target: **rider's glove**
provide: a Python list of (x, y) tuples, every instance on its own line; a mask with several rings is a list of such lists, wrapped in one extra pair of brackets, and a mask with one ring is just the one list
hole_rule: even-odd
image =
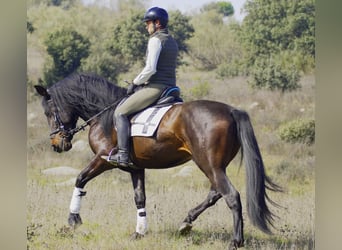
[(138, 86), (133, 83), (130, 83), (130, 84), (127, 89), (127, 95), (130, 95), (134, 93), (134, 89)]

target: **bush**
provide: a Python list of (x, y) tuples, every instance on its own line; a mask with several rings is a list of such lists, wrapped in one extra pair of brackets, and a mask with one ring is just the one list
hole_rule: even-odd
[(195, 100), (202, 99), (210, 94), (211, 86), (207, 81), (205, 81), (197, 84), (187, 90), (183, 89), (182, 90), (181, 95), (182, 93), (182, 98), (186, 101), (190, 101)]
[(269, 58), (260, 58), (255, 61), (255, 64), (251, 71), (251, 75), (252, 79), (249, 83), (255, 88), (263, 88), (271, 90), (281, 90), (282, 92), (291, 91), (298, 89), (301, 86), (298, 84), (300, 77), (299, 71), (287, 57), (283, 55), (273, 55)]
[(292, 143), (297, 143), (295, 142), (304, 143), (310, 145), (314, 143), (315, 139), (315, 121), (311, 120), (297, 119), (284, 124), (279, 127), (278, 131), (279, 137), (280, 135), (281, 140)]
[(207, 82), (204, 82), (200, 83), (191, 89), (190, 91), (192, 95), (195, 99), (199, 99), (204, 97), (208, 95), (210, 91), (210, 84)]
[(219, 65), (215, 71), (216, 73), (217, 78), (221, 79), (237, 77), (238, 76), (246, 76), (247, 69), (243, 63), (237, 60), (233, 60), (232, 62), (228, 63), (223, 63)]
[(124, 61), (120, 55), (112, 55), (103, 50), (99, 48), (96, 53), (92, 53), (86, 59), (82, 61), (81, 68), (80, 66), (79, 71), (85, 72), (89, 72), (94, 73), (103, 77), (114, 83), (117, 82), (117, 78), (119, 74), (128, 70), (128, 65), (124, 63)]
[(90, 41), (74, 30), (69, 28), (65, 28), (54, 32), (50, 33), (45, 42), (47, 49), (48, 54), (52, 57), (54, 63), (47, 62), (45, 66), (44, 78), (46, 82), (50, 85), (59, 80), (67, 76), (77, 70), (81, 64), (81, 60), (89, 56)]

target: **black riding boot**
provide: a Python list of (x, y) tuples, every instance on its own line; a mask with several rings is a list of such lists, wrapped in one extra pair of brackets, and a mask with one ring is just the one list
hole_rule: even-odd
[(114, 155), (110, 155), (107, 159), (107, 161), (114, 165), (122, 167), (127, 167), (129, 162), (129, 150), (130, 128), (130, 123), (128, 119), (125, 115), (119, 115), (116, 120), (118, 148), (118, 152)]

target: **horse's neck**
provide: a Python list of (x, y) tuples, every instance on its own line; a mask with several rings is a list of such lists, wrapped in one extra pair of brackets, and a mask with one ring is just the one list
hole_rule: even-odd
[(93, 118), (96, 114), (100, 112), (101, 111), (96, 112), (93, 114), (88, 112), (84, 110), (82, 110), (84, 111), (80, 113), (76, 113), (78, 118), (82, 119), (83, 121), (87, 121)]
[(77, 120), (82, 119), (83, 121), (87, 121), (92, 115), (88, 113), (87, 112), (82, 106), (81, 108), (81, 104), (79, 107), (76, 107), (72, 105), (70, 105), (71, 109), (71, 113)]
[[(75, 100), (71, 103), (67, 103), (66, 105), (71, 109), (71, 113), (77, 117), (77, 119), (79, 118), (85, 121), (90, 120), (88, 119), (97, 118), (93, 116), (95, 116), (99, 115), (105, 109), (111, 108), (115, 108), (117, 104), (125, 97), (126, 91), (125, 89), (118, 88), (120, 95), (118, 96), (113, 95), (113, 100), (106, 99), (106, 103), (92, 103), (83, 101), (82, 98), (80, 100), (76, 101), (77, 104), (75, 105)], [(107, 97), (103, 97), (99, 96), (98, 98), (109, 98)], [(121, 93), (122, 91), (122, 97), (121, 95), (120, 97)], [(97, 94), (93, 94), (94, 96)]]
[[(76, 116), (84, 121), (86, 121), (91, 120), (88, 122), (92, 122), (93, 120), (97, 120), (106, 110), (110, 109), (114, 109), (116, 106), (111, 105), (115, 103), (115, 101), (111, 102), (113, 103), (104, 104), (106, 105), (103, 108), (102, 106), (93, 110), (92, 108), (90, 113), (84, 106), (82, 108), (81, 106), (76, 108), (75, 106), (74, 109), (74, 114), (76, 114)], [(94, 104), (97, 106), (98, 106), (98, 104)]]

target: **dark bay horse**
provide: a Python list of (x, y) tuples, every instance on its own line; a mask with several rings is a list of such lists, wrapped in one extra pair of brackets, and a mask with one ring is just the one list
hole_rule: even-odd
[[(266, 189), (274, 191), (281, 191), (280, 187), (273, 183), (266, 174), (257, 142), (248, 114), (243, 111), (222, 103), (204, 100), (200, 100), (174, 105), (164, 116), (154, 137), (132, 137), (131, 159), (136, 167), (121, 169), (130, 173), (134, 189), (134, 197), (137, 209), (137, 223), (135, 235), (139, 237), (146, 232), (145, 189), (145, 169), (158, 169), (175, 167), (192, 159), (211, 182), (211, 187), (207, 198), (200, 204), (188, 212), (179, 229), (180, 233), (186, 233), (190, 231), (193, 223), (200, 214), (223, 197), (233, 214), (234, 232), (230, 248), (235, 249), (242, 246), (244, 242), (243, 231), (242, 206), (239, 193), (234, 187), (226, 175), (226, 169), (241, 147), (242, 155), (246, 168), (247, 200), (247, 211), (252, 223), (266, 233), (271, 233), (270, 229), (274, 216), (267, 205), (267, 201), (273, 203), (267, 196)], [(116, 146), (117, 138), (112, 119), (114, 110), (117, 104), (126, 94), (126, 89), (117, 86), (98, 76), (89, 74), (73, 74), (47, 89), (41, 86), (35, 86), (38, 93), (43, 96), (42, 103), (51, 131), (50, 138), (53, 149), (57, 152), (69, 151), (72, 147), (71, 139), (76, 132), (89, 124), (89, 144), (95, 155), (90, 162), (78, 175), (70, 205), (69, 224), (75, 228), (82, 223), (80, 212), (81, 200), (85, 193), (84, 188), (88, 181), (114, 167), (101, 158), (102, 154), (107, 156), (111, 149)], [(86, 122), (81, 128), (75, 126), (79, 117)]]

